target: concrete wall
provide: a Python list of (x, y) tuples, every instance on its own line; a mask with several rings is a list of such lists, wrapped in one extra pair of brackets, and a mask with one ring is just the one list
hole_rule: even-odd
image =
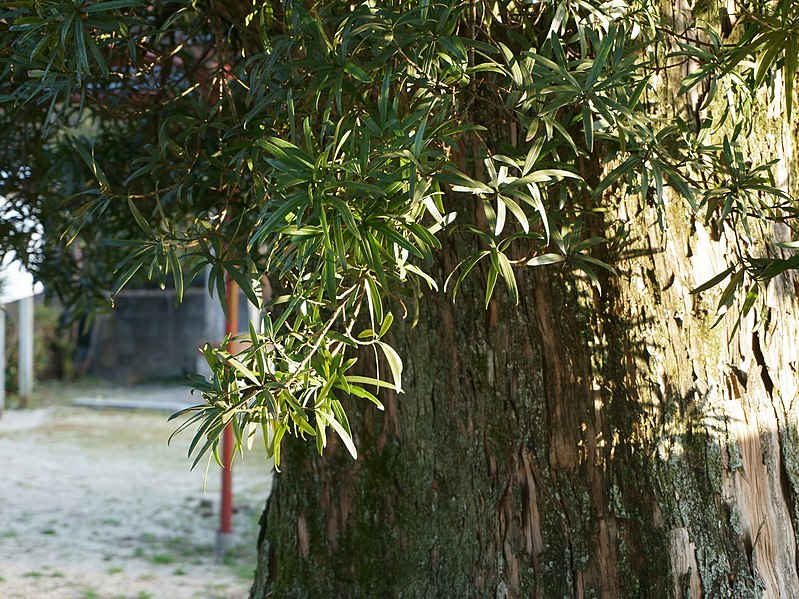
[(178, 307), (174, 306), (174, 290), (131, 290), (120, 293), (115, 300), (115, 307), (110, 313), (99, 318), (95, 323), (88, 356), (90, 374), (127, 383), (134, 383), (147, 380), (185, 377), (187, 373), (202, 371), (202, 359), (199, 349), (207, 342), (217, 342), (223, 337), (224, 317), (216, 301), (209, 298), (204, 288), (190, 288), (185, 291), (183, 302)]

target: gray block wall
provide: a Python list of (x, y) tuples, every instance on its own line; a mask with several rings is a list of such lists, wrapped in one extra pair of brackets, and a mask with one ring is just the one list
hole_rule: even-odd
[(217, 343), (224, 335), (224, 316), (217, 302), (208, 297), (204, 288), (188, 288), (185, 293), (183, 302), (175, 308), (174, 301), (174, 290), (131, 290), (120, 293), (115, 299), (115, 307), (110, 313), (97, 319), (91, 341), (89, 372), (100, 377), (128, 383), (185, 377), (188, 373), (200, 371), (203, 361), (199, 350), (206, 342)]

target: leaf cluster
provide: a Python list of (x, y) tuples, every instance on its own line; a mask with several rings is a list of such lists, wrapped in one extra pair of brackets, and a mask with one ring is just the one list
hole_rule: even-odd
[[(772, 162), (754, 164), (744, 151), (754, 96), (777, 68), (791, 81), (795, 72), (796, 7), (786, 0), (760, 9), (742, 3), (731, 37), (709, 22), (680, 31), (644, 0), (615, 1), (469, 2), (450, 1), (229, 3), (47, 0), (8, 2), (0, 15), (0, 108), (8, 139), (0, 186), (8, 219), (1, 230), (4, 251), (30, 252), (37, 273), (79, 311), (90, 307), (75, 291), (82, 280), (100, 303), (140, 277), (175, 286), (177, 299), (199, 277), (224, 304), (228, 281), (234, 281), (265, 318), (237, 341), (243, 349), (204, 348), (213, 377), (193, 379), (202, 399), (181, 429), (197, 426), (191, 450), (196, 459), (216, 451), (220, 432), (230, 424), (242, 449), (259, 427), (277, 464), (284, 436), (313, 437), (320, 452), (331, 428), (355, 457), (356, 443), (346, 415), (347, 401), (365, 399), (381, 407), (381, 393), (402, 391), (402, 360), (390, 342), (394, 314), (411, 317), (423, 308), (426, 294), (451, 290), (453, 301), (468, 277), (483, 273), (486, 306), (500, 299), (495, 291), (500, 280), (511, 303), (520, 301), (519, 272), (532, 268), (554, 268), (601, 293), (616, 272), (620, 223), (613, 218), (620, 196), (638, 194), (666, 228), (669, 202), (679, 202), (710, 226), (736, 228), (754, 242), (772, 222), (792, 222), (796, 203), (771, 177)], [(738, 264), (699, 288), (700, 292), (731, 277), (719, 308), (730, 309), (738, 290), (745, 290), (742, 314), (748, 313), (767, 281), (796, 266), (795, 259), (753, 256), (741, 249)], [(686, 64), (695, 65), (682, 80), (682, 93), (705, 89), (704, 99), (691, 109), (663, 112), (661, 97)], [(372, 351), (377, 371), (365, 377), (356, 362)]]

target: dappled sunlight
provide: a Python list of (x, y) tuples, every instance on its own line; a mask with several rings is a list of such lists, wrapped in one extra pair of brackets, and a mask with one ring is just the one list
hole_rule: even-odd
[[(660, 419), (661, 428), (651, 441), (651, 464), (658, 480), (667, 481), (658, 499), (679, 517), (670, 521), (669, 539), (671, 567), (675, 577), (675, 594), (690, 591), (691, 596), (701, 596), (713, 574), (712, 569), (726, 563), (739, 576), (751, 576), (757, 579), (766, 597), (785, 597), (799, 587), (796, 565), (796, 544), (797, 524), (794, 505), (796, 493), (797, 462), (796, 457), (797, 421), (794, 409), (781, 410), (779, 393), (770, 398), (759, 377), (750, 377), (747, 393), (746, 377), (730, 371), (725, 388), (711, 387), (704, 396), (694, 390), (683, 397), (671, 392)], [(727, 547), (726, 554), (710, 554), (707, 548), (707, 538), (718, 536)], [(708, 529), (701, 513), (715, 513), (719, 527)], [(746, 566), (744, 571), (738, 560), (742, 558)], [(656, 413), (661, 406), (649, 406)]]

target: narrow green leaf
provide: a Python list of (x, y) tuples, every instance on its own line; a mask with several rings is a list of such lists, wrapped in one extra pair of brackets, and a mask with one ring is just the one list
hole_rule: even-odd
[(583, 126), (586, 145), (589, 152), (593, 152), (594, 138), (594, 128), (592, 114), (590, 107), (587, 102), (582, 105), (582, 112)]
[(391, 326), (394, 319), (393, 315), (389, 310), (385, 315), (379, 331), (378, 336), (382, 338), (387, 332)]
[(143, 266), (143, 262), (137, 261), (120, 277), (117, 280), (111, 292), (112, 296), (116, 296), (127, 283), (136, 273)]
[(527, 261), (526, 264), (529, 266), (542, 266), (559, 263), (565, 261), (565, 256), (559, 254), (553, 253), (547, 253), (535, 257)]
[(595, 198), (600, 196), (603, 192), (621, 179), (626, 175), (634, 170), (637, 166), (641, 164), (642, 160), (639, 155), (631, 155), (621, 164), (615, 168), (597, 185), (592, 194)]
[[(288, 428), (285, 424), (274, 421), (271, 448), (271, 454), (273, 458), (275, 467), (278, 471), (281, 459), (281, 445), (283, 437)], [(266, 434), (265, 438), (269, 436)]]
[(380, 94), (378, 97), (378, 108), (381, 126), (385, 126), (387, 121), (389, 97), (392, 73), (390, 66), (385, 69), (386, 70), (381, 88)]
[(352, 61), (348, 61), (344, 66), (344, 70), (354, 78), (359, 81), (365, 83), (372, 83), (372, 78), (358, 65)]
[(369, 400), (379, 409), (382, 411), (385, 409), (383, 405), (375, 395), (363, 388), (356, 385), (349, 385), (348, 393), (357, 397)]
[(255, 386), (260, 386), (261, 382), (258, 376), (237, 359), (233, 357), (229, 357), (227, 360), (230, 365), (237, 371), (252, 382)]
[(745, 271), (744, 270), (740, 270), (731, 277), (730, 281), (723, 291), (718, 303), (717, 310), (721, 313), (722, 308), (729, 309), (734, 301), (738, 288), (742, 285)]
[(502, 232), (504, 228), (506, 217), (507, 211), (507, 207), (505, 203), (498, 198), (497, 204), (497, 208), (494, 231), (494, 235), (498, 237)]
[(486, 309), (488, 308), (491, 298), (493, 294), (498, 276), (498, 270), (492, 264), (488, 271), (486, 288), (484, 304)]
[(255, 306), (260, 308), (261, 304), (253, 288), (253, 282), (249, 276), (244, 274), (233, 262), (224, 262), (224, 267), (250, 302)]
[(385, 389), (396, 390), (395, 386), (389, 383), (375, 378), (356, 375), (346, 375), (345, 377), (348, 383), (361, 385), (365, 384), (373, 386), (379, 389), (383, 388)]
[(182, 267), (177, 252), (174, 248), (169, 248), (167, 251), (167, 256), (171, 270), (172, 270), (174, 283), (176, 291), (176, 300), (178, 303), (182, 302), (184, 293), (184, 281)]
[(153, 231), (151, 226), (139, 211), (132, 200), (133, 199), (128, 198), (127, 202), (130, 210), (136, 222), (141, 229), (145, 232), (151, 235)]
[(468, 257), (461, 261), (446, 279), (444, 288), (447, 289), (449, 282), (456, 272), (460, 270), (460, 272), (453, 287), (453, 303), (455, 300), (459, 287), (463, 280), (480, 260), (489, 254), (488, 250), (484, 250), (477, 254)]
[(616, 25), (611, 25), (601, 44), (596, 56), (593, 61), (592, 65), (587, 77), (586, 84), (587, 88), (592, 88), (598, 80), (599, 76), (606, 61), (611, 48), (615, 40), (618, 29)]
[(501, 252), (497, 252), (497, 258), (499, 267), (499, 271), (508, 289), (509, 295), (511, 300), (514, 304), (518, 304), (519, 297), (517, 284), (511, 263), (505, 254)]
[(388, 240), (396, 244), (410, 252), (412, 254), (420, 258), (424, 257), (423, 253), (416, 247), (409, 240), (398, 233), (389, 225), (377, 222), (371, 223), (371, 228), (380, 233)]
[(402, 393), (402, 385), (401, 387), (403, 366), (401, 359), (393, 347), (382, 341), (377, 341), (376, 343), (383, 352), (392, 374), (394, 382), (395, 389), (398, 393)]
[(429, 288), (437, 292), (439, 289), (438, 283), (428, 274), (415, 265), (411, 264), (405, 264), (405, 270), (418, 276), (424, 280), (427, 284)]
[(334, 418), (325, 415), (324, 417), (326, 421), (335, 431), (342, 440), (345, 446), (353, 459), (357, 459), (357, 450), (351, 437), (341, 424)]
[(731, 266), (704, 283), (690, 292), (692, 294), (696, 294), (700, 293), (717, 285), (733, 272), (735, 266)]
[(383, 313), (382, 298), (377, 283), (371, 278), (367, 276), (365, 291), (366, 289), (368, 307), (372, 318), (373, 324), (383, 322)]

